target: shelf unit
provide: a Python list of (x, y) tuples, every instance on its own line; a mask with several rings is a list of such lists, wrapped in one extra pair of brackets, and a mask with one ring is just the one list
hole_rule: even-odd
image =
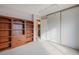
[(10, 43), (11, 41), (11, 36), (10, 38), (11, 34), (11, 20), (3, 17), (0, 17), (0, 50), (7, 48), (8, 48), (12, 45)]
[(0, 16), (0, 50), (3, 50), (9, 48), (13, 48), (27, 43), (28, 42), (34, 41), (33, 40), (33, 21), (30, 21), (17, 18), (4, 16)]
[(33, 22), (29, 21), (26, 21), (26, 37), (28, 41), (33, 41)]
[(15, 20), (13, 20), (13, 29), (12, 27), (13, 31), (13, 35), (19, 34), (20, 35), (24, 34), (24, 29), (25, 31), (24, 26), (24, 21), (17, 19)]

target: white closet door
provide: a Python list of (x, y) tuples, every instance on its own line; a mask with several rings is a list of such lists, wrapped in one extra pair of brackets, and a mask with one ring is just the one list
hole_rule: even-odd
[(66, 10), (61, 13), (62, 18), (61, 23), (62, 27), (61, 25), (61, 36), (62, 44), (63, 44), (70, 47), (74, 48), (79, 49), (79, 7), (77, 7), (70, 9)]
[(54, 42), (60, 43), (60, 13), (56, 13), (51, 15), (50, 15), (46, 18), (48, 18), (47, 23), (47, 39)]

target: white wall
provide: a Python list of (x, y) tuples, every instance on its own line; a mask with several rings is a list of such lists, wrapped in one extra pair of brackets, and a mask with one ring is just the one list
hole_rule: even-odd
[(47, 40), (47, 19), (45, 18), (43, 19), (41, 19), (41, 40)]
[(37, 20), (37, 15), (34, 15), (34, 41), (37, 41), (38, 37), (38, 31)]

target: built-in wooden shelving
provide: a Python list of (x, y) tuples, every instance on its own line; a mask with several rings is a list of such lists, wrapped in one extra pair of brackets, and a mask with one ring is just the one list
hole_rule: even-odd
[(30, 21), (17, 18), (4, 16), (0, 16), (0, 50), (6, 49), (9, 48), (13, 48), (21, 45), (27, 43), (25, 42), (29, 42), (33, 41), (33, 21)]

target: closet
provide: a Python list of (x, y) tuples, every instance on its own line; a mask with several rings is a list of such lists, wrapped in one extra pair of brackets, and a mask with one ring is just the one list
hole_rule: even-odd
[(65, 45), (69, 47), (71, 47), (79, 50), (79, 6), (77, 6), (63, 11), (61, 13), (62, 18), (61, 21), (61, 44)]
[(12, 48), (22, 45), (26, 43), (34, 41), (33, 40), (33, 21), (25, 20), (17, 18), (4, 16), (0, 16), (0, 50), (3, 50), (8, 48)]
[[(47, 40), (51, 40), (49, 41), (54, 42), (65, 46), (73, 48), (79, 50), (79, 5), (75, 6), (74, 6), (70, 8), (69, 8), (59, 11), (56, 12), (48, 15), (46, 20), (48, 21), (42, 20), (42, 24), (41, 22), (42, 26), (42, 33), (45, 32), (43, 33), (48, 32), (45, 34), (47, 34)], [(46, 36), (42, 36), (45, 38)], [(46, 32), (45, 30), (46, 27)]]
[(47, 39), (54, 42), (59, 43), (60, 43), (60, 12), (52, 14), (51, 14), (47, 16), (47, 20), (48, 18), (47, 23)]

